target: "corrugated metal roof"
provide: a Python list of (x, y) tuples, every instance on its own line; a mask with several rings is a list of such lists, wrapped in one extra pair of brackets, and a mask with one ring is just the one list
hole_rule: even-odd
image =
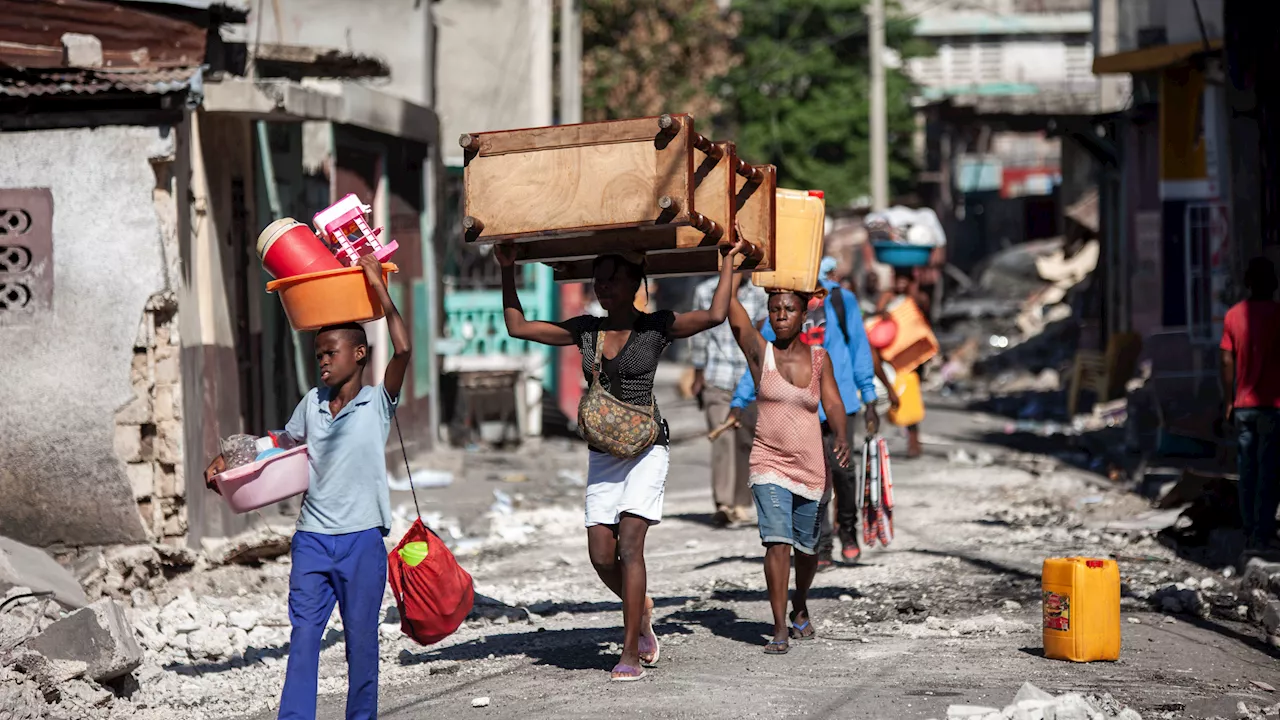
[(106, 93), (131, 93), (161, 95), (184, 91), (199, 83), (200, 67), (160, 69), (80, 69), (76, 68), (31, 70), (0, 70), (0, 96), (25, 97), (68, 95), (92, 95)]
[(1082, 34), (1091, 33), (1093, 29), (1093, 17), (1091, 12), (1072, 12), (1048, 14), (1001, 14), (973, 11), (957, 11), (944, 13), (925, 13), (918, 18), (915, 30), (915, 35), (936, 37), (943, 36), (1054, 34)]

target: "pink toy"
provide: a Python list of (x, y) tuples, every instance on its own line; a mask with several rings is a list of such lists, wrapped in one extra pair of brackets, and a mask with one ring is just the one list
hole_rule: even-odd
[(393, 239), (384, 245), (379, 238), (384, 228), (371, 228), (366, 216), (373, 210), (368, 206), (362, 204), (356, 195), (348, 194), (337, 202), (314, 216), (313, 221), (319, 235), (324, 239), (340, 262), (349, 267), (356, 265), (360, 257), (371, 253), (381, 262), (385, 262), (399, 246)]
[(309, 466), (306, 449), (304, 445), (255, 462), (225, 471), (213, 477), (219, 491), (234, 512), (243, 513), (261, 508), (307, 491), (309, 487)]

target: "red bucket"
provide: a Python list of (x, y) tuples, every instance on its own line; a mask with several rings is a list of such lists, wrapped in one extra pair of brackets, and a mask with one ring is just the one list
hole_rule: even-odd
[(874, 348), (878, 350), (882, 350), (890, 346), (896, 338), (898, 331), (897, 323), (892, 318), (883, 318), (867, 329), (868, 343)]
[(273, 278), (280, 279), (306, 274), (339, 269), (343, 267), (320, 239), (306, 226), (291, 218), (282, 218), (267, 226), (258, 237), (257, 249), (264, 268)]

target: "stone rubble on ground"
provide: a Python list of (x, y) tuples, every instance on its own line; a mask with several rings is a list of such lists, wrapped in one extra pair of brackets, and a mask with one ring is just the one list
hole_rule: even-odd
[(0, 535), (0, 593), (7, 593), (15, 587), (25, 588), (27, 592), (49, 592), (55, 600), (68, 609), (78, 609), (88, 604), (88, 598), (76, 578), (45, 552)]
[(25, 646), (51, 660), (86, 663), (85, 675), (94, 681), (100, 683), (114, 680), (133, 671), (142, 663), (143, 653), (122, 607), (112, 599), (102, 599), (55, 622), (25, 642)]
[(1067, 693), (1056, 697), (1027, 682), (1022, 685), (1011, 704), (1001, 709), (989, 707), (968, 705), (950, 705), (947, 712), (947, 720), (1142, 720), (1139, 713), (1118, 703), (1109, 693), (1101, 696), (1087, 696), (1076, 693)]

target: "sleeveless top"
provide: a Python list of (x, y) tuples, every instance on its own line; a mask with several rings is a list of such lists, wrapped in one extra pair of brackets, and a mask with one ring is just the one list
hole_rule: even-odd
[(756, 433), (750, 457), (750, 485), (775, 484), (809, 500), (821, 500), (827, 489), (829, 477), (818, 414), (825, 349), (810, 347), (812, 368), (810, 384), (804, 388), (795, 387), (777, 371), (773, 343), (768, 343), (758, 388)]
[[(664, 446), (669, 444), (667, 427), (653, 398), (655, 377), (660, 358), (672, 341), (670, 331), (675, 318), (672, 311), (661, 311), (654, 313), (640, 313), (627, 340), (614, 358), (602, 358), (600, 382), (603, 388), (611, 395), (625, 403), (647, 407), (654, 401), (655, 418), (660, 426), (656, 445)], [(571, 332), (582, 355), (582, 367), (584, 378), (590, 382), (596, 357), (597, 335), (605, 318), (583, 315), (564, 321), (560, 324)]]

